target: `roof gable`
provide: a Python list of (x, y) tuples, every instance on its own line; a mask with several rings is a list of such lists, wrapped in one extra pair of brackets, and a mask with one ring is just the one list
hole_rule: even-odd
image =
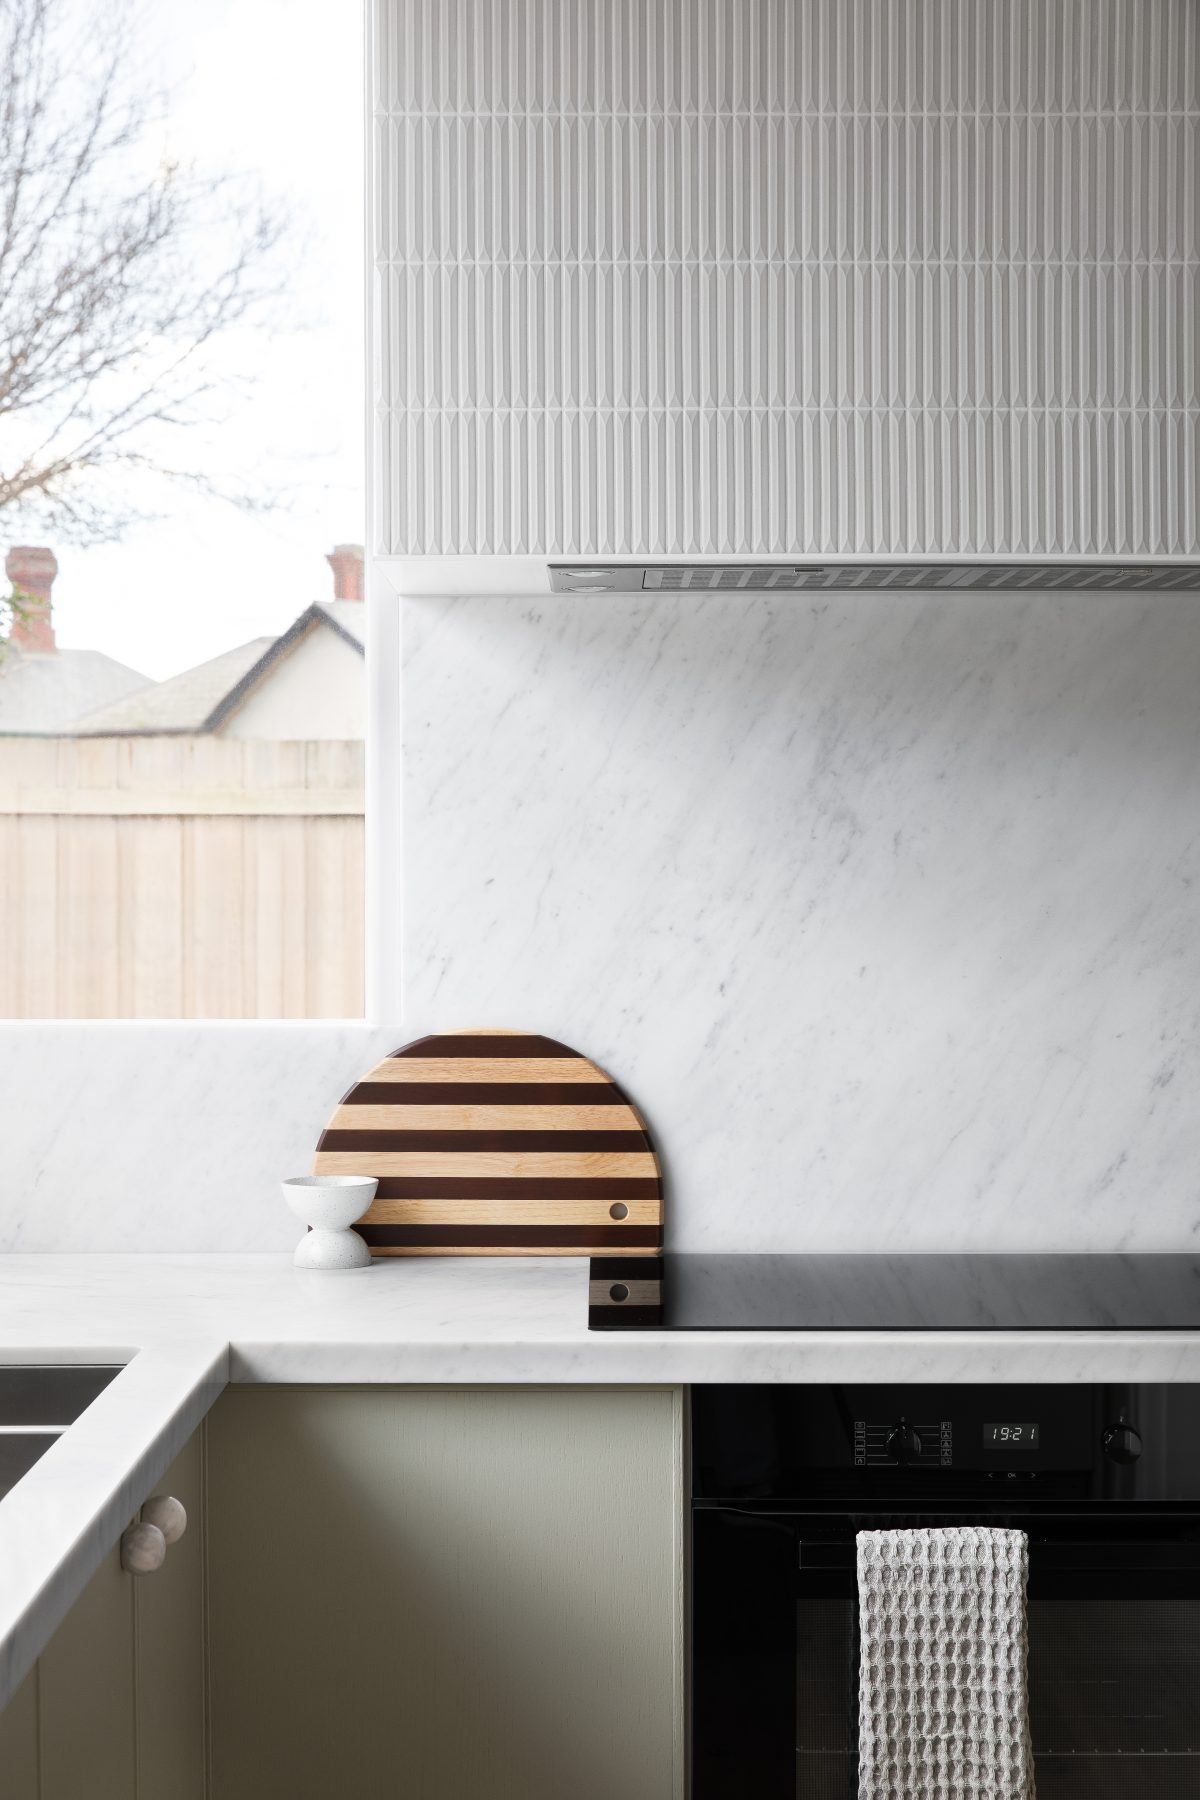
[(357, 602), (325, 603), (316, 602), (310, 605), (279, 638), (272, 641), (266, 651), (214, 708), (203, 729), (209, 731), (216, 730), (249, 696), (279, 661), (293, 650), (301, 639), (318, 627), (327, 626), (354, 648), (361, 656), (365, 652), (363, 642), (328, 614), (332, 605), (355, 606), (361, 612), (361, 604)]
[(309, 605), (279, 638), (256, 638), (161, 683), (152, 683), (123, 700), (89, 713), (74, 727), (75, 734), (89, 736), (199, 734), (216, 731), (303, 637), (318, 627), (327, 627), (363, 656), (365, 643), (342, 615), (350, 607), (360, 616), (364, 610), (359, 602), (315, 603)]

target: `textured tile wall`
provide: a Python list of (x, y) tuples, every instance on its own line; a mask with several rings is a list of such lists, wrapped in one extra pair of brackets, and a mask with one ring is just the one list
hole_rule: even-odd
[(377, 0), (375, 83), (376, 547), (381, 554), (896, 553), (1197, 554), (1200, 445), (1197, 294), (1200, 264), (1200, 4), (1184, 0)]

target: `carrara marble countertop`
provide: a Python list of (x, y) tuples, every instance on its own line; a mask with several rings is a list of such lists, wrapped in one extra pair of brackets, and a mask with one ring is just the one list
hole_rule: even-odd
[(298, 1272), (284, 1255), (28, 1255), (0, 1256), (0, 1361), (120, 1362), (128, 1366), (0, 1504), (0, 1708), (6, 1703), (103, 1558), (227, 1383), (684, 1384), (700, 1382), (1200, 1380), (1200, 1334), (784, 1332), (588, 1333), (586, 1262), (581, 1259), (395, 1259), (346, 1276)]

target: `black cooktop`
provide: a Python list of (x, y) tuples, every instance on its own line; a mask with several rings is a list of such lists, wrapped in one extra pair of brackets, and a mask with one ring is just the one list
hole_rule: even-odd
[(1200, 1329), (1200, 1258), (1184, 1254), (1078, 1255), (994, 1255), (678, 1254), (655, 1257), (595, 1257), (590, 1263), (589, 1322), (590, 1329), (751, 1330), (1081, 1330), (1164, 1331)]

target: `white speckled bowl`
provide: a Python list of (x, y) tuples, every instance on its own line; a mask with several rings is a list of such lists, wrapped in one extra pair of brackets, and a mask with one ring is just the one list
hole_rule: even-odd
[(295, 1216), (312, 1228), (296, 1248), (294, 1261), (299, 1268), (345, 1271), (372, 1266), (368, 1245), (349, 1228), (368, 1210), (377, 1190), (377, 1179), (368, 1177), (316, 1175), (286, 1179), (281, 1183), (285, 1200)]

